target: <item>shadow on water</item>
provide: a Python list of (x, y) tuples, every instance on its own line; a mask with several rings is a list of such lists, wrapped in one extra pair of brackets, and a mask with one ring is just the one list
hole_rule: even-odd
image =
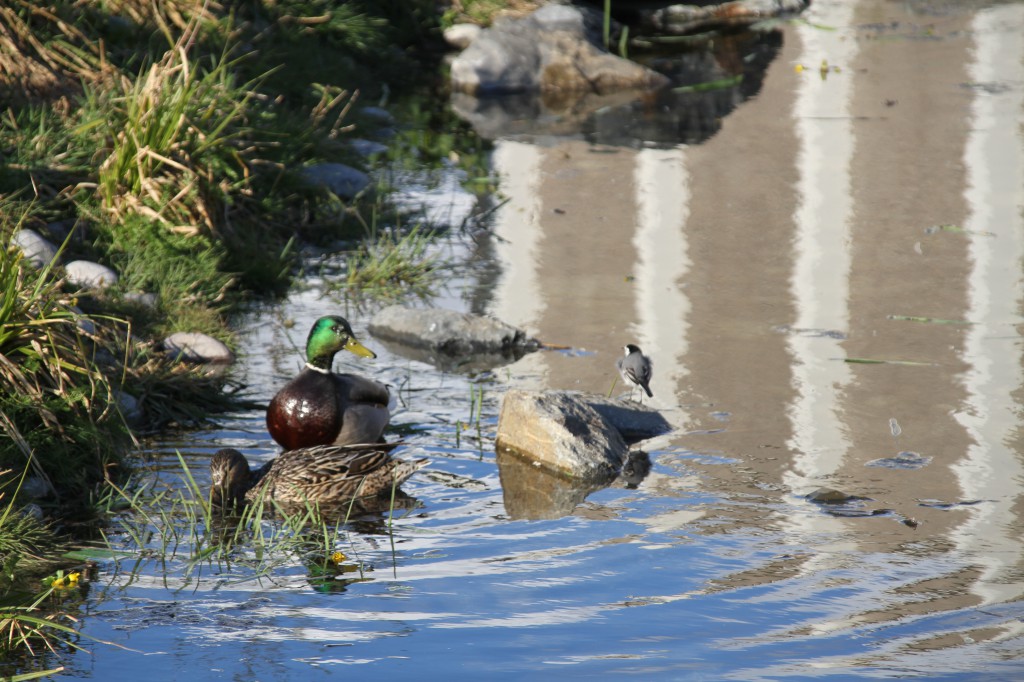
[[(678, 82), (739, 81), (717, 91), (665, 93), (668, 117), (644, 118), (655, 104), (644, 100), (494, 113), (492, 166), (502, 198), (481, 197), (490, 210), (473, 243), (444, 246), (461, 258), (487, 257), (439, 298), (442, 306), (486, 313), (574, 351), (532, 353), (482, 372), (456, 372), (384, 345), (364, 333), (370, 311), (352, 310), (348, 318), (378, 359), (338, 358), (337, 370), (370, 374), (397, 390), (393, 430), (432, 463), (402, 486), (418, 505), (297, 532), (268, 521), (222, 554), (203, 554), (206, 540), (182, 522), (192, 504), (166, 502), (184, 489), (178, 448), (203, 489), (209, 483), (204, 464), (219, 447), (237, 447), (256, 465), (277, 453), (258, 410), (153, 446), (149, 473), (168, 510), (164, 516), (118, 518), (106, 534), (128, 557), (100, 562), (83, 602), (82, 632), (132, 648), (96, 647), (71, 659), (61, 678), (125, 679), (145, 669), (146, 679), (305, 679), (318, 673), (465, 679), (538, 677), (751, 680), (904, 677), (940, 680), (1018, 679), (1024, 676), (1021, 486), (1024, 481), (1024, 372), (1020, 354), (1024, 184), (1024, 3), (972, 4), (820, 1), (796, 24), (716, 42), (713, 52), (679, 64)], [(509, 388), (610, 393), (616, 384), (615, 360), (630, 341), (654, 358), (653, 403), (675, 430), (646, 443), (627, 480), (599, 489), (576, 489), (494, 449), (501, 397)], [(246, 321), (239, 377), (265, 400), (299, 369), (305, 330), (326, 309), (346, 309), (314, 278), (273, 311), (255, 311)], [(452, 205), (472, 203), (454, 182)]]

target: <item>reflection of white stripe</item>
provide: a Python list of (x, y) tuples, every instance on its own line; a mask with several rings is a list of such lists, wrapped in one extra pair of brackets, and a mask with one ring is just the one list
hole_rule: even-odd
[(681, 288), (690, 266), (684, 229), (689, 212), (689, 179), (685, 161), (685, 147), (667, 150), (644, 149), (637, 153), (634, 174), (638, 212), (638, 226), (633, 240), (638, 260), (634, 273), (638, 315), (636, 332), (639, 344), (655, 363), (652, 387), (656, 400), (665, 403), (677, 393), (679, 381), (686, 372), (682, 364), (687, 347), (686, 337), (689, 302)]
[[(854, 145), (849, 105), (852, 95), (849, 76), (831, 73), (823, 80), (816, 72), (801, 74), (795, 109), (795, 130), (801, 142), (798, 160), (800, 204), (794, 216), (796, 227), (796, 254), (791, 286), (796, 312), (795, 328), (789, 339), (796, 398), (788, 413), (793, 424), (790, 446), (794, 451), (794, 469), (785, 476), (787, 484), (800, 494), (822, 485), (820, 479), (838, 469), (849, 446), (842, 425), (837, 389), (851, 381), (847, 364), (835, 360), (845, 355), (840, 341), (822, 331), (847, 332), (850, 264), (849, 240), (852, 199), (850, 195), (850, 165)], [(817, 65), (825, 57), (848, 71), (859, 45), (845, 29), (851, 24), (855, 3), (814, 3), (812, 22), (841, 28), (836, 31), (826, 31), (804, 24), (797, 28), (803, 47), (802, 62)]]
[(502, 194), (509, 200), (497, 211), (494, 225), (496, 262), (506, 264), (495, 290), (492, 311), (497, 318), (514, 325), (528, 327), (537, 323), (543, 310), (543, 300), (536, 270), (540, 262), (538, 244), (541, 238), (539, 219), (541, 150), (532, 145), (504, 140), (496, 143), (492, 163), (499, 176)]
[[(490, 311), (496, 318), (535, 334), (537, 325), (543, 312), (545, 298), (542, 294), (537, 271), (540, 264), (539, 243), (542, 237), (540, 196), (541, 168), (543, 149), (529, 144), (505, 140), (496, 142), (491, 164), (498, 174), (502, 194), (508, 200), (496, 213), (493, 231), (497, 238), (494, 242), (495, 261), (503, 265), (503, 270), (495, 287)], [(518, 362), (517, 376), (528, 384), (532, 376), (539, 382), (544, 373), (545, 353), (530, 353)]]
[[(960, 547), (985, 550), (972, 552), (972, 560), (984, 562), (989, 568), (974, 588), (988, 601), (998, 602), (1020, 596), (1020, 577), (1014, 583), (1009, 576), (1018, 564), (1022, 549), (1019, 535), (1012, 530), (1020, 518), (1014, 515), (1014, 503), (1019, 497), (1022, 473), (1019, 450), (1012, 444), (1021, 437), (1020, 405), (1013, 395), (1022, 388), (1020, 336), (1015, 332), (1021, 304), (1021, 265), (1024, 254), (1024, 221), (1020, 215), (1024, 200), (1024, 140), (1020, 131), (1024, 120), (1024, 97), (1018, 84), (1024, 82), (1024, 6), (1016, 4), (978, 12), (972, 27), (976, 39), (975, 60), (970, 66), (971, 81), (982, 84), (1014, 83), (1018, 85), (995, 92), (979, 90), (974, 97), (965, 158), (968, 180), (966, 196), (971, 213), (965, 226), (969, 233), (972, 270), (969, 281), (969, 319), (975, 323), (966, 334), (963, 358), (971, 366), (964, 376), (969, 408), (956, 416), (973, 438), (966, 457), (952, 466), (966, 498), (993, 501), (973, 508), (973, 517), (953, 534)], [(975, 232), (992, 232), (994, 237), (978, 236)]]

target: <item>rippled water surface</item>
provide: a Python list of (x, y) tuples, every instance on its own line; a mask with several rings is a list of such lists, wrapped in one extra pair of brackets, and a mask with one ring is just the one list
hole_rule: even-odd
[[(167, 560), (144, 555), (100, 563), (82, 610), (81, 632), (128, 648), (86, 643), (61, 676), (106, 679), (315, 679), (336, 675), (428, 679), (587, 677), (744, 680), (879, 677), (1024, 679), (1024, 607), (1021, 271), (1024, 251), (1024, 4), (816, 1), (802, 22), (781, 26), (759, 90), (740, 97), (700, 144), (611, 146), (588, 137), (496, 140), (493, 164), (503, 200), (478, 236), (444, 245), (446, 256), (474, 266), (452, 280), (439, 305), (494, 315), (568, 351), (535, 353), (487, 373), (445, 372), (395, 353), (365, 333), (369, 313), (323, 295), (318, 280), (307, 282), (279, 307), (246, 318), (241, 376), (262, 401), (299, 368), (302, 343), (313, 318), (341, 311), (380, 357), (373, 362), (340, 357), (337, 366), (373, 375), (397, 388), (396, 432), (408, 442), (399, 457), (429, 456), (433, 463), (404, 486), (420, 505), (318, 532), (283, 554), (242, 541), (234, 562), (193, 560), (187, 534)], [(609, 392), (620, 347), (632, 340), (655, 358), (654, 401), (677, 431), (644, 444), (653, 468), (637, 488), (617, 485), (591, 493), (575, 506), (540, 497), (536, 471), (495, 461), (494, 440), (502, 394), (511, 387)], [(256, 410), (155, 448), (151, 465), (162, 484), (182, 489), (180, 452), (203, 487), (209, 454), (223, 446), (239, 447), (255, 463), (276, 453)], [(462, 216), (472, 199), (447, 178), (430, 200)], [(134, 543), (116, 526), (109, 531), (116, 547)], [(337, 567), (326, 559), (336, 549), (347, 557)]]

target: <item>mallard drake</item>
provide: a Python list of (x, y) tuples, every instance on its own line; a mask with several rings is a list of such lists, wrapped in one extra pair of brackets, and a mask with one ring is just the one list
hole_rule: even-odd
[(306, 365), (299, 374), (278, 391), (271, 401), (266, 414), (267, 428), (272, 438), (286, 450), (333, 444), (339, 445), (380, 441), (390, 418), (388, 406), (390, 396), (387, 387), (380, 383), (357, 375), (332, 372), (333, 358), (338, 351), (347, 350), (361, 357), (376, 358), (375, 354), (356, 340), (348, 322), (340, 316), (326, 316), (318, 319), (311, 328), (306, 345)]
[(221, 449), (211, 458), (211, 502), (218, 507), (239, 505), (260, 498), (286, 504), (313, 502), (322, 503), (336, 503), (388, 494), (418, 470), (430, 462), (426, 459), (406, 461), (393, 459), (389, 452), (400, 443), (375, 444), (327, 445), (286, 451), (255, 471), (251, 470), (247, 460), (238, 450), (231, 448)]

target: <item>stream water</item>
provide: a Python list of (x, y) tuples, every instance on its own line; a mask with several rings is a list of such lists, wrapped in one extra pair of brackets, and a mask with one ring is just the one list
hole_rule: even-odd
[[(61, 678), (279, 680), (361, 675), (380, 679), (609, 678), (776, 680), (904, 677), (934, 680), (1024, 679), (1024, 468), (1021, 280), (1024, 263), (1024, 3), (816, 1), (801, 22), (778, 26), (755, 91), (729, 91), (730, 104), (702, 139), (611, 144), (596, 125), (568, 137), (509, 136), (496, 140), (492, 161), (503, 201), (474, 236), (437, 245), (448, 259), (462, 265), (435, 304), (494, 315), (568, 351), (542, 351), (490, 371), (445, 371), (395, 353), (364, 331), (371, 312), (324, 294), (321, 279), (306, 280), (278, 307), (254, 311), (244, 319), (240, 377), (263, 401), (299, 368), (301, 348), (312, 320), (329, 311), (344, 314), (379, 359), (339, 358), (337, 367), (372, 375), (398, 388), (394, 433), (408, 441), (397, 457), (430, 456), (432, 464), (403, 487), (420, 504), (315, 533), (304, 547), (282, 554), (241, 543), (235, 562), (194, 562), (184, 535), (176, 552), (140, 552), (98, 565), (80, 609), (82, 633), (126, 648), (81, 640), (89, 652), (69, 656)], [(645, 444), (653, 469), (637, 487), (611, 486), (568, 506), (530, 498), (533, 473), (496, 463), (494, 438), (502, 394), (512, 387), (610, 392), (615, 360), (626, 342), (637, 342), (654, 359), (653, 401), (677, 430)], [(148, 465), (163, 486), (183, 487), (180, 452), (202, 488), (210, 452), (233, 445), (257, 463), (277, 453), (257, 410), (153, 448)], [(464, 217), (474, 201), (448, 172), (429, 191), (429, 205)], [(136, 547), (122, 525), (108, 529), (113, 546)], [(842, 493), (832, 502), (813, 497), (822, 488)], [(325, 559), (336, 549), (347, 557), (337, 566)]]

